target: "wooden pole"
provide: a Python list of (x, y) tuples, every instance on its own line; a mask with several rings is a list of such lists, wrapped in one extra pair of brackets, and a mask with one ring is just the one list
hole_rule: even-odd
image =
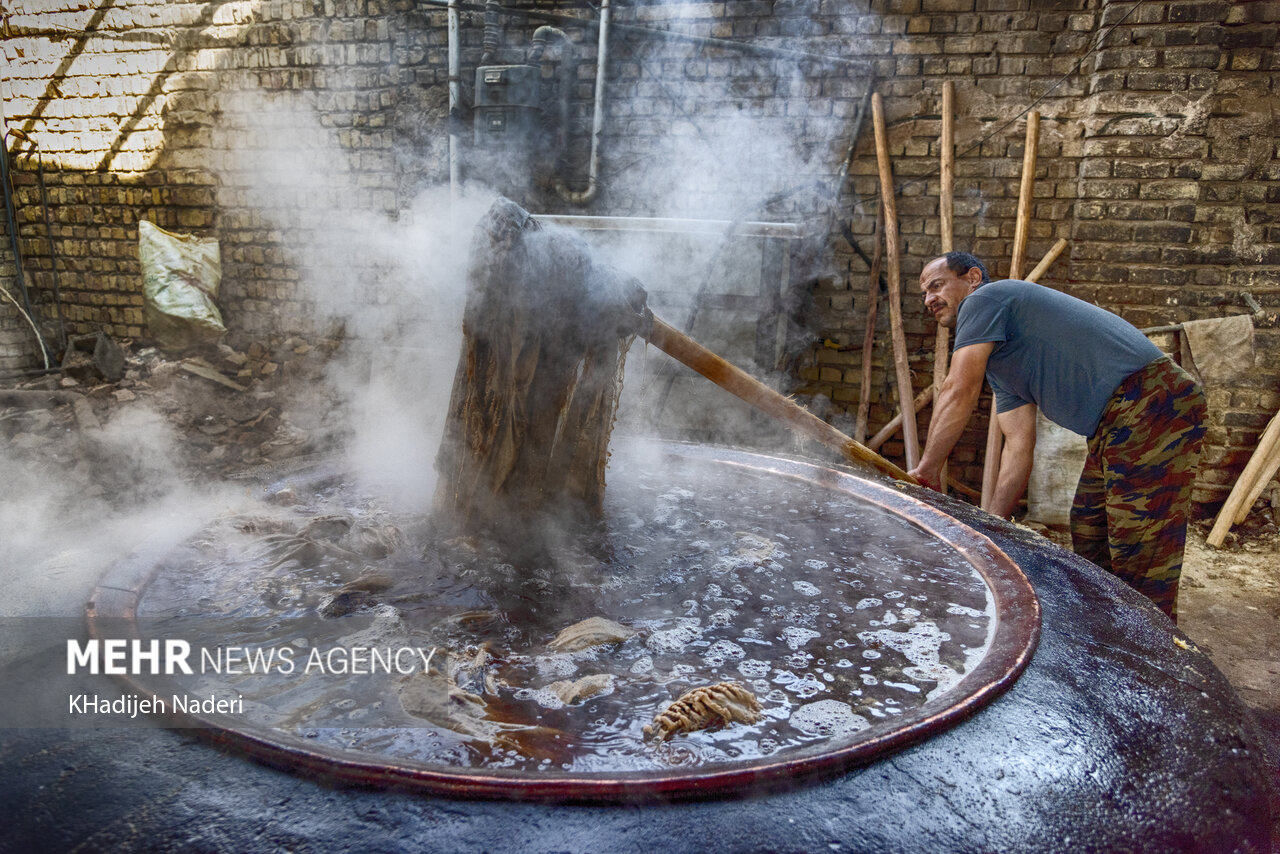
[(1062, 253), (1068, 245), (1068, 241), (1064, 238), (1060, 238), (1050, 249), (1041, 260), (1025, 278), (1026, 281), (1034, 282), (1038, 282), (1040, 278), (1057, 259)]
[(835, 450), (851, 460), (868, 464), (896, 479), (915, 484), (917, 480), (891, 462), (852, 439), (810, 412), (704, 347), (658, 318), (653, 316), (651, 327), (643, 336), (653, 345), (754, 407), (784, 422), (791, 428)]
[(1208, 544), (1216, 548), (1221, 547), (1232, 525), (1243, 521), (1257, 498), (1280, 466), (1280, 413), (1276, 413), (1261, 436), (1258, 446), (1228, 496), (1215, 521), (1207, 540)]
[[(954, 85), (952, 81), (945, 81), (943, 87), (942, 119), (940, 153), (940, 227), (941, 249), (944, 254), (953, 251), (954, 229)], [(939, 324), (936, 329), (933, 380), (933, 399), (937, 400), (946, 377), (949, 360), (949, 329)], [(944, 459), (939, 486), (941, 492), (946, 493), (948, 485), (947, 465)]]
[[(1250, 489), (1245, 499), (1242, 503), (1233, 520), (1236, 525), (1243, 522), (1266, 486), (1280, 469), (1280, 440), (1273, 439), (1271, 445), (1266, 451), (1266, 455)], [(1255, 449), (1254, 456), (1258, 456), (1263, 449)]]
[[(885, 240), (888, 274), (888, 295), (891, 331), (900, 412), (907, 413), (914, 396), (902, 319), (899, 240), (894, 193), (882, 99), (878, 92), (872, 98), (873, 118), (882, 203), (884, 207)], [(907, 468), (914, 468), (918, 462), (920, 451), (914, 413), (908, 413), (903, 422), (903, 436)]]
[(942, 118), (940, 152), (940, 232), (943, 254), (953, 251), (954, 221), (954, 87), (953, 81), (945, 81), (943, 87)]
[(994, 492), (998, 481), (1000, 457), (1003, 449), (1003, 437), (998, 422), (998, 413), (993, 391), (993, 399), (990, 406), (988, 431), (984, 455), (984, 465), (980, 504), (980, 508), (989, 511), (994, 497)]
[[(868, 448), (874, 451), (878, 451), (879, 447), (899, 430), (903, 421), (903, 413), (898, 413), (879, 431), (865, 443)], [(934, 386), (927, 386), (913, 399), (913, 410), (917, 413), (930, 401), (934, 399)]]
[[(1009, 278), (1017, 279), (1021, 276), (1025, 258), (1031, 212), (1035, 175), (1036, 152), (1039, 132), (1039, 112), (1032, 111), (1028, 116), (1024, 149), (1024, 158), (1013, 249)], [(999, 476), (1003, 437), (999, 427), (995, 399), (993, 394), (984, 463), (981, 508), (989, 511)]]
[(879, 295), (879, 282), (883, 257), (884, 212), (883, 205), (878, 205), (875, 232), (875, 244), (868, 282), (867, 307), (862, 353), (862, 374), (858, 409), (856, 419), (854, 440), (860, 442), (866, 437), (869, 414), (873, 361), (873, 352)]
[(1022, 276), (1025, 260), (1032, 209), (1039, 130), (1039, 112), (1032, 111), (1028, 115), (1024, 148), (1024, 155), (1013, 251), (1010, 270), (1010, 278), (1018, 279)]

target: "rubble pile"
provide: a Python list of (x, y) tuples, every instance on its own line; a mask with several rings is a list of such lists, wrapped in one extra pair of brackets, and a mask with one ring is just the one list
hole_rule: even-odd
[(100, 334), (71, 342), (58, 372), (0, 385), (0, 436), (12, 461), (23, 462), (55, 478), (60, 470), (90, 495), (114, 492), (123, 473), (115, 469), (110, 449), (104, 447), (103, 437), (115, 424), (130, 425), (130, 416), (143, 413), (167, 424), (175, 440), (168, 462), (182, 475), (197, 480), (232, 475), (244, 469), (332, 449), (341, 438), (335, 432), (342, 419), (326, 417), (340, 410), (342, 403), (319, 380), (340, 342), (329, 339), (314, 342), (295, 336), (251, 343), (242, 350), (220, 343), (173, 356), (143, 342), (116, 342)]

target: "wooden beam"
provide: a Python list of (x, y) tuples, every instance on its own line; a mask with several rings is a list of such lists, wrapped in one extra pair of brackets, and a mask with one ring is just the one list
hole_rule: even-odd
[(1216, 548), (1221, 547), (1231, 527), (1243, 521), (1262, 490), (1280, 467), (1280, 413), (1276, 413), (1265, 429), (1253, 454), (1229, 494), (1215, 521), (1207, 540), (1208, 544)]
[[(941, 249), (944, 254), (953, 251), (954, 231), (954, 83), (946, 80), (943, 85), (943, 97), (940, 151), (940, 227)], [(938, 399), (948, 370), (950, 342), (948, 328), (937, 324), (934, 352), (933, 399)], [(948, 487), (948, 473), (945, 459), (941, 468), (939, 490), (945, 494)]]
[(641, 333), (651, 344), (754, 407), (782, 421), (789, 427), (835, 450), (853, 461), (868, 464), (896, 479), (915, 484), (917, 480), (894, 464), (849, 437), (817, 416), (709, 350), (655, 316), (648, 331)]
[(1024, 154), (1014, 242), (1010, 271), (1010, 278), (1021, 278), (1023, 272), (1032, 211), (1040, 117), (1038, 112), (1032, 111), (1028, 115), (1024, 148)]
[[(903, 414), (899, 412), (874, 436), (865, 443), (870, 450), (878, 450), (881, 445), (899, 431), (903, 422)], [(934, 399), (934, 386), (927, 386), (913, 399), (913, 410), (917, 413), (929, 402)]]
[(1032, 282), (1038, 282), (1040, 278), (1057, 259), (1062, 253), (1068, 245), (1068, 241), (1064, 238), (1059, 238), (1046, 254), (1027, 276), (1025, 280)]
[[(888, 275), (888, 295), (891, 332), (899, 407), (905, 413), (914, 397), (902, 318), (901, 292), (900, 247), (893, 183), (882, 99), (879, 93), (874, 93), (872, 100), (874, 129), (882, 203), (884, 207), (885, 240)], [(914, 413), (903, 420), (903, 435), (905, 454), (908, 469), (916, 467), (920, 452)]]
[(940, 224), (941, 247), (944, 254), (953, 250), (954, 224), (954, 87), (953, 81), (946, 81), (943, 85), (942, 118), (940, 148)]
[(869, 414), (876, 318), (879, 299), (879, 282), (883, 257), (884, 210), (882, 205), (878, 205), (875, 232), (875, 246), (868, 280), (866, 317), (862, 353), (862, 370), (859, 402), (855, 425), (854, 441), (862, 442), (866, 436)]
[[(1023, 269), (1030, 222), (1035, 176), (1036, 153), (1039, 133), (1039, 112), (1033, 111), (1028, 114), (1025, 140), (1023, 165), (1012, 257), (1009, 277), (1015, 279), (1020, 278)], [(995, 398), (993, 393), (984, 463), (981, 508), (989, 511), (999, 477), (1001, 455), (1003, 447), (1003, 437), (998, 424)]]

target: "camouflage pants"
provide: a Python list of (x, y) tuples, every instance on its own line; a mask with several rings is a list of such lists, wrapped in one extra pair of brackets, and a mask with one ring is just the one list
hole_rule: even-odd
[(1097, 431), (1088, 441), (1088, 454), (1071, 510), (1071, 529), (1074, 552), (1112, 573), (1155, 602), (1160, 609), (1176, 621), (1176, 598), (1182, 565), (1191, 492), (1205, 430), (1206, 400), (1198, 382), (1170, 359), (1162, 357), (1124, 380), (1108, 403)]

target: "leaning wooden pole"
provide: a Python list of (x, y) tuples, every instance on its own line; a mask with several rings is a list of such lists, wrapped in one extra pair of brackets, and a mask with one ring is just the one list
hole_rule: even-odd
[(641, 333), (651, 344), (754, 407), (784, 422), (791, 428), (835, 450), (854, 462), (868, 464), (896, 479), (915, 484), (916, 479), (888, 460), (855, 441), (823, 420), (701, 345), (655, 316), (647, 330)]
[(902, 319), (900, 258), (898, 253), (900, 248), (892, 174), (889, 158), (887, 137), (882, 99), (879, 93), (874, 93), (872, 100), (874, 130), (882, 203), (884, 207), (884, 220), (890, 320), (899, 407), (904, 414), (903, 429), (904, 452), (908, 468), (914, 468), (919, 460), (918, 433), (914, 413), (909, 412), (914, 396)]
[(1025, 278), (1026, 281), (1034, 282), (1038, 282), (1040, 278), (1057, 259), (1067, 247), (1068, 241), (1064, 238), (1060, 238), (1050, 249), (1040, 261)]
[(879, 284), (883, 254), (883, 235), (884, 213), (883, 205), (878, 205), (875, 229), (875, 246), (868, 280), (866, 316), (862, 352), (862, 369), (859, 402), (855, 425), (854, 441), (862, 442), (866, 438), (869, 415), (875, 331), (879, 298)]
[(1013, 251), (1010, 270), (1010, 278), (1020, 278), (1024, 269), (1033, 199), (1039, 131), (1039, 112), (1032, 111), (1028, 115), (1024, 151), (1024, 155)]
[[(879, 431), (864, 443), (869, 449), (876, 451), (901, 428), (903, 420), (903, 413), (898, 413)], [(915, 397), (913, 404), (913, 411), (917, 413), (927, 404), (934, 399), (934, 390), (932, 386), (928, 386)]]
[[(1039, 126), (1039, 112), (1032, 111), (1028, 115), (1024, 151), (1023, 165), (1013, 249), (1009, 277), (1016, 280), (1022, 276), (1028, 237), (1035, 177), (1036, 151), (1038, 146)], [(982, 488), (981, 509), (989, 510), (998, 481), (1000, 468), (1000, 457), (1003, 447), (1003, 436), (999, 427), (994, 394), (991, 405)]]
[[(1252, 483), (1246, 496), (1234, 517), (1234, 523), (1239, 524), (1243, 522), (1251, 510), (1255, 502), (1280, 468), (1280, 437), (1273, 435), (1269, 445), (1265, 448), (1260, 445), (1255, 451), (1254, 456), (1261, 458), (1263, 462), (1252, 478)], [(1245, 478), (1241, 477), (1242, 482), (1247, 482)], [(1279, 415), (1274, 420), (1280, 420)]]
[(940, 234), (943, 254), (953, 250), (954, 224), (954, 85), (952, 81), (945, 81), (943, 87), (942, 116), (940, 151)]
[(1044, 274), (1052, 264), (1061, 254), (1068, 244), (1065, 239), (1060, 239), (1045, 255), (1031, 272), (1024, 277), (1024, 280), (1032, 283), (1038, 283), (1040, 276)]
[(1216, 548), (1221, 547), (1232, 526), (1243, 521), (1255, 501), (1280, 466), (1280, 412), (1271, 419), (1259, 440), (1258, 445), (1232, 489), (1220, 511), (1207, 538), (1207, 543)]
[[(944, 254), (953, 251), (954, 229), (954, 82), (946, 81), (943, 86), (942, 120), (940, 150), (940, 227), (941, 249)], [(950, 343), (948, 329), (939, 323), (936, 330), (933, 382), (933, 400), (939, 399), (948, 368)], [(939, 490), (945, 493), (948, 487), (948, 474), (945, 459), (941, 471)]]

